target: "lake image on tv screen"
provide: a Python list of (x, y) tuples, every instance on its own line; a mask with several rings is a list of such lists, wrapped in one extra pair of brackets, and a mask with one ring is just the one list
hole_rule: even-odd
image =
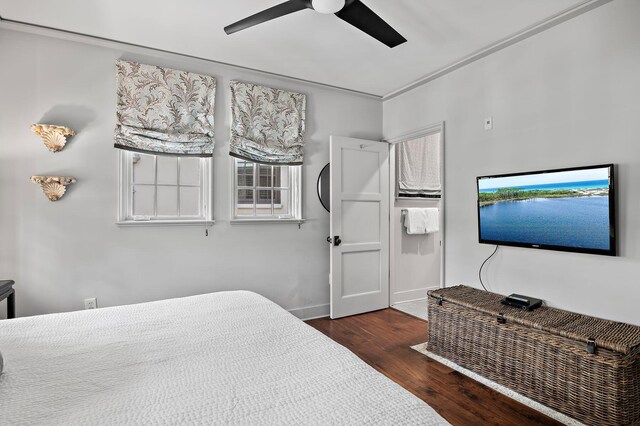
[(610, 250), (609, 187), (609, 167), (602, 168), (478, 179), (480, 240), (485, 241), (562, 246), (573, 248)]

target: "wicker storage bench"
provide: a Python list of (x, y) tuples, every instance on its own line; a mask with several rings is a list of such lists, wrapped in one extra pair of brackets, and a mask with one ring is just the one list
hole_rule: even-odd
[(640, 327), (586, 316), (557, 309), (542, 307), (530, 312), (502, 305), (500, 301), (504, 296), (464, 286), (456, 286), (429, 292), (428, 350), (528, 397), (589, 425), (640, 425)]

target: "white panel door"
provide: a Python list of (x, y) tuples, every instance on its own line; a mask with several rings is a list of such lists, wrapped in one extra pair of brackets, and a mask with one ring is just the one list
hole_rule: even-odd
[(331, 176), (330, 248), (331, 290), (330, 318), (337, 318), (385, 308), (389, 305), (389, 144), (381, 142), (332, 136), (330, 142)]

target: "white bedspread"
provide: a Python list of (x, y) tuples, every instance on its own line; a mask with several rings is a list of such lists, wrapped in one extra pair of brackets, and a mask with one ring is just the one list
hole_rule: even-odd
[(5, 371), (0, 377), (0, 424), (14, 425), (31, 424), (182, 424), (267, 425), (337, 424), (438, 425), (447, 423), (426, 404), (364, 363), (352, 353), (263, 297), (253, 293), (240, 291), (218, 293), (142, 304), (0, 321), (0, 349), (4, 353)]

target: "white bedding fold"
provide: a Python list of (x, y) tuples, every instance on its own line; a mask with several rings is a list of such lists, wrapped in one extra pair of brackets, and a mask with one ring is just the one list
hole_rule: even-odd
[(352, 353), (261, 296), (247, 291), (217, 293), (142, 304), (0, 321), (0, 345), (4, 354), (5, 367), (0, 379), (0, 424), (210, 424), (233, 425), (283, 424), (343, 424), (434, 425), (447, 424), (432, 408), (364, 363)]

